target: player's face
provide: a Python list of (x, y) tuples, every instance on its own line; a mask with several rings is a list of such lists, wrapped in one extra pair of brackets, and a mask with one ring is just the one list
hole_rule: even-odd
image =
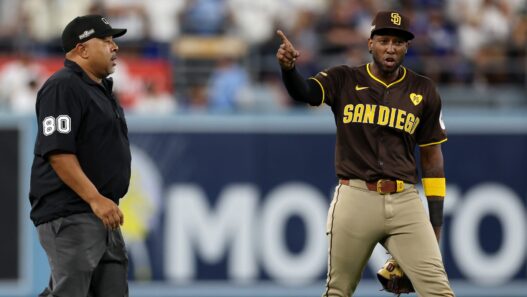
[(103, 78), (114, 72), (116, 64), (117, 52), (119, 48), (111, 36), (110, 37), (100, 38), (93, 38), (86, 42), (89, 53), (89, 61), (92, 69), (95, 75), (99, 78)]
[(398, 36), (390, 35), (375, 35), (369, 40), (368, 45), (371, 51), (373, 59), (375, 63), (379, 68), (383, 72), (387, 73), (391, 73), (397, 70), (402, 63), (405, 55), (408, 48), (408, 42), (403, 38)]

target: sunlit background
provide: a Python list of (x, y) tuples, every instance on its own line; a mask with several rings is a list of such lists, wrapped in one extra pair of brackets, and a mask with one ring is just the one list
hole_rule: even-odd
[[(116, 40), (120, 48), (114, 80), (116, 93), (127, 115), (133, 158), (131, 187), (121, 206), (125, 214), (124, 232), (130, 255), (130, 297), (265, 297), (320, 296), (324, 289), (327, 249), (324, 229), (329, 202), (336, 183), (334, 168), (334, 120), (328, 107), (312, 108), (291, 101), (284, 89), (275, 55), (280, 40), (274, 32), (281, 28), (301, 53), (296, 66), (306, 77), (328, 67), (344, 64), (360, 65), (371, 61), (366, 45), (373, 15), (379, 10), (396, 9), (409, 17), (415, 37), (403, 65), (431, 78), (439, 87), (449, 139), (443, 146), (448, 187), (441, 247), (447, 270), (457, 297), (493, 297), (526, 296), (527, 288), (527, 29), (527, 4), (525, 0), (410, 0), (404, 1), (362, 0), (0, 0), (0, 191), (2, 199), (0, 210), (0, 297), (34, 297), (46, 286), (49, 275), (47, 260), (29, 218), (29, 173), (36, 130), (34, 105), (37, 91), (47, 78), (64, 64), (60, 35), (65, 24), (78, 15), (104, 14), (114, 28), (128, 28), (128, 33)], [(384, 249), (376, 247), (355, 297), (385, 296), (374, 274), (387, 257)]]

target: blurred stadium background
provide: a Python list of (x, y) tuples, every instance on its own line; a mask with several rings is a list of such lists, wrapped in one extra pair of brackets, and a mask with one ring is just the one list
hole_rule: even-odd
[[(124, 229), (131, 261), (131, 297), (208, 297), (321, 296), (324, 284), (327, 246), (324, 231), (327, 208), (336, 182), (333, 166), (334, 124), (328, 107), (310, 108), (291, 102), (281, 84), (279, 69), (274, 56), (279, 42), (274, 33), (278, 27), (288, 35), (302, 55), (297, 66), (305, 76), (337, 64), (356, 65), (370, 61), (366, 46), (372, 15), (379, 10), (396, 8), (410, 17), (416, 37), (405, 61), (407, 66), (434, 79), (443, 98), (443, 112), (450, 139), (444, 146), (448, 190), (442, 246), (446, 267), (458, 297), (486, 296), (493, 297), (526, 296), (527, 288), (527, 73), (527, 5), (525, 0), (407, 0), (401, 1), (281, 0), (0, 0), (0, 186), (2, 197), (0, 212), (0, 297), (34, 297), (47, 284), (48, 264), (29, 219), (28, 182), (36, 124), (34, 118), (35, 93), (47, 77), (64, 63), (59, 38), (63, 26), (75, 16), (91, 13), (105, 14), (113, 26), (129, 28), (128, 34), (117, 40), (120, 47), (118, 69), (113, 76), (120, 101), (126, 110), (133, 150), (133, 172), (131, 189), (122, 205), (127, 220)], [(373, 275), (387, 257), (381, 248), (375, 249), (356, 296), (385, 296)]]

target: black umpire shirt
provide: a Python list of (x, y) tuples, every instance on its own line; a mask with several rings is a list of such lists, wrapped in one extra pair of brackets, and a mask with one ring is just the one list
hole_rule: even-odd
[(78, 213), (91, 212), (91, 207), (61, 180), (50, 165), (48, 158), (53, 153), (70, 153), (76, 155), (84, 172), (101, 194), (117, 203), (126, 194), (129, 185), (131, 168), (131, 156), (127, 132), (127, 127), (122, 108), (118, 103), (112, 93), (112, 79), (104, 79), (101, 85), (90, 79), (84, 71), (76, 63), (65, 59), (64, 67), (50, 77), (38, 92), (36, 106), (36, 111), (38, 122), (38, 131), (35, 144), (30, 186), (31, 219), (37, 225), (62, 217)]

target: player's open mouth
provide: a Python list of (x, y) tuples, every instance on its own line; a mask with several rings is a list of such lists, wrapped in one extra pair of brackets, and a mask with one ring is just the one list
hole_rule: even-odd
[(116, 61), (117, 57), (115, 56), (114, 55), (111, 59), (113, 65), (115, 66), (116, 65)]
[(386, 65), (387, 64), (389, 66), (393, 66), (396, 62), (397, 61), (393, 58), (385, 58), (384, 60)]

